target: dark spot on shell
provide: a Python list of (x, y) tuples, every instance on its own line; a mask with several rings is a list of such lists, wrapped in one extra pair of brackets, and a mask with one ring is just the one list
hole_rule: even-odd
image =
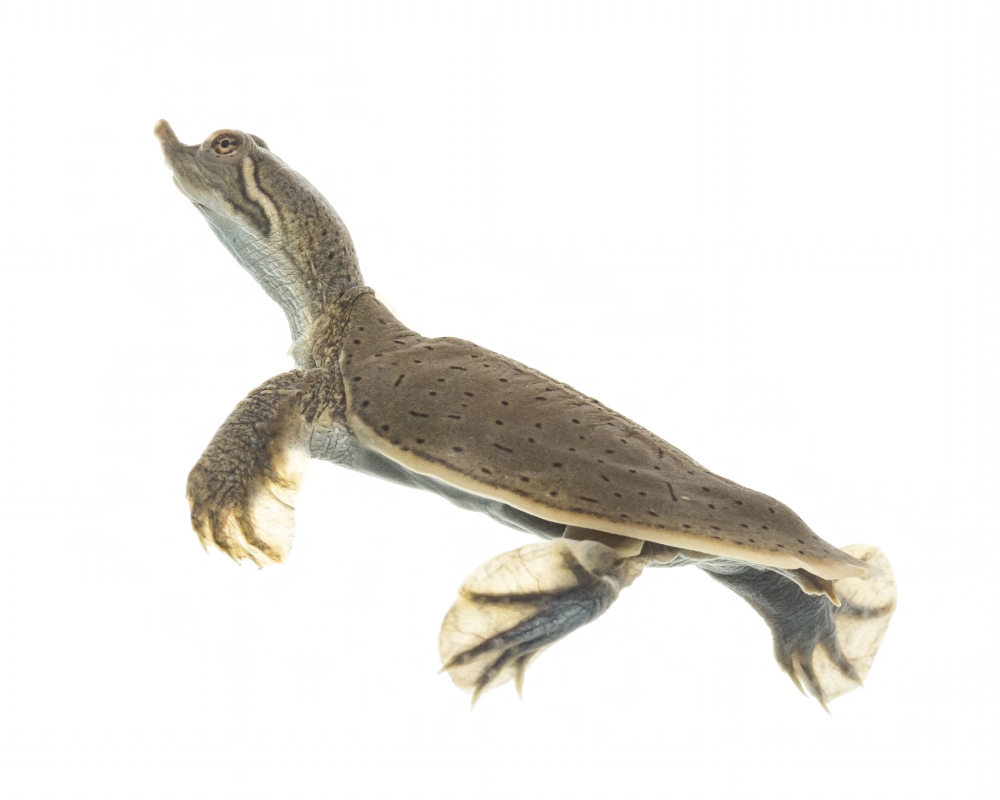
[(717, 526), (713, 525), (709, 527), (710, 528), (717, 531), (721, 531), (721, 528)]
[(764, 530), (769, 530), (768, 526), (764, 525), (763, 525), (760, 527)]
[(591, 498), (584, 496), (579, 496), (579, 499), (592, 503), (596, 503), (600, 502), (597, 499)]
[(803, 544), (804, 546), (805, 542), (803, 540), (799, 539), (795, 540), (800, 544)]
[(743, 502), (740, 500), (735, 500), (735, 504), (741, 506), (743, 505)]
[(744, 523), (740, 523), (740, 526), (743, 528), (747, 529), (749, 528), (748, 524)]
[(542, 424), (538, 422), (537, 421), (534, 425), (534, 426), (536, 429), (540, 429), (542, 426)]
[(457, 366), (451, 365), (453, 366), (449, 366), (449, 369), (453, 370), (466, 371), (466, 367)]
[(645, 491), (641, 491), (637, 494), (644, 497), (648, 495), (647, 494)]
[(382, 427), (381, 425), (381, 430), (384, 431), (384, 432), (389, 430), (391, 426), (387, 425), (383, 425)]
[(774, 514), (775, 512), (775, 510), (771, 507), (768, 508), (768, 509), (770, 513)]
[(691, 528), (690, 524), (682, 524), (682, 527), (686, 529), (690, 529)]
[(563, 466), (561, 462), (553, 462), (552, 466), (557, 468), (561, 468)]
[(495, 420), (495, 424), (498, 425), (502, 425), (504, 424), (503, 421), (499, 420)]
[(353, 342), (353, 344), (357, 345), (361, 344), (361, 340), (359, 339), (354, 339)]
[(614, 495), (616, 497), (622, 497), (621, 493), (619, 492), (615, 492)]
[(536, 440), (533, 438), (529, 437), (527, 441), (530, 443), (535, 443)]
[(555, 497), (559, 494), (558, 493), (557, 491), (550, 491), (548, 496)]
[(352, 381), (357, 382), (361, 381), (362, 378), (360, 376), (356, 376), (352, 378)]
[(394, 386), (397, 387), (400, 385), (405, 376), (405, 374), (400, 374), (397, 380), (395, 381)]
[(579, 424), (579, 420), (577, 419), (573, 419), (571, 420), (573, 424)]
[(499, 381), (505, 383), (509, 381), (505, 378), (500, 378)]
[(498, 443), (494, 443), (493, 446), (498, 449), (502, 450), (509, 453), (513, 453), (514, 451), (513, 450), (502, 445)]
[(631, 474), (637, 474), (635, 469), (630, 469), (627, 471)]
[(429, 394), (431, 396), (437, 396), (437, 392), (433, 391), (430, 391)]
[(600, 477), (606, 482), (610, 482), (610, 479), (606, 476), (602, 474)]
[(647, 513), (651, 516), (656, 517), (660, 516), (655, 512), (653, 511), (648, 511)]
[(505, 406), (509, 406), (509, 402), (504, 400), (502, 402), (501, 400), (501, 405)]
[(481, 471), (486, 474), (492, 474), (490, 470), (490, 469), (483, 467), (485, 468), (481, 468)]
[(422, 438), (418, 438), (414, 441), (418, 444), (422, 444), (426, 441)]
[(715, 505), (713, 504), (708, 504), (708, 508), (713, 510), (715, 509)]
[(452, 450), (457, 453), (463, 452), (463, 448), (459, 446), (453, 446)]
[(363, 408), (368, 406), (369, 404), (370, 406), (370, 401), (368, 400), (364, 400), (363, 402), (362, 400), (361, 407)]
[(520, 479), (523, 482), (530, 482), (530, 478), (529, 478), (525, 476), (521, 476)]
[(429, 416), (428, 414), (417, 412), (413, 410), (408, 411), (412, 416), (422, 418), (428, 418)]
[(457, 419), (455, 420), (461, 419), (461, 415), (452, 414), (448, 414), (447, 417), (453, 419)]

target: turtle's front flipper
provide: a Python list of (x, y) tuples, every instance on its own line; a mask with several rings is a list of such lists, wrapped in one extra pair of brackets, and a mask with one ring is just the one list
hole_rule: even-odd
[(276, 376), (256, 389), (236, 407), (218, 431), (189, 475), (187, 490), (193, 526), (204, 546), (214, 544), (236, 560), (250, 558), (259, 566), (282, 561), (289, 553), (294, 533), (294, 501), (308, 456), (307, 441), (308, 427), (302, 415), (302, 372), (297, 370)]
[[(865, 545), (852, 545), (841, 549), (871, 566), (868, 578), (846, 578), (832, 581), (832, 593), (824, 584), (813, 587), (800, 576), (786, 576), (775, 571), (735, 562), (709, 561), (699, 564), (700, 568), (739, 594), (759, 612), (773, 632), (775, 659), (799, 688), (808, 690), (825, 708), (827, 702), (860, 686), (867, 676), (896, 606), (896, 590), (891, 566), (879, 548)], [(839, 607), (830, 600), (830, 594), (840, 600)]]
[(519, 692), (527, 665), (552, 643), (601, 615), (642, 570), (643, 559), (625, 556), (608, 546), (594, 541), (575, 541), (563, 538), (526, 546), (496, 557), (478, 568), (459, 588), (459, 596), (443, 623), (438, 646), (444, 667), (458, 687), (473, 693), (473, 704), (481, 693), (514, 679)]

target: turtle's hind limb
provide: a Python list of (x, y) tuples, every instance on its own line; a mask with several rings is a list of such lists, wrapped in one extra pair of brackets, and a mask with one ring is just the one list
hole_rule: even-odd
[(885, 555), (875, 546), (851, 545), (841, 549), (871, 566), (867, 578), (846, 578), (812, 585), (800, 575), (786, 575), (772, 570), (734, 562), (704, 562), (698, 565), (716, 580), (734, 590), (761, 614), (773, 633), (775, 658), (799, 689), (808, 692), (826, 709), (828, 702), (862, 685), (885, 635), (896, 604), (897, 594), (892, 569)]
[(271, 378), (239, 403), (220, 428), (189, 475), (187, 489), (193, 527), (204, 546), (214, 545), (238, 561), (249, 558), (259, 566), (281, 562), (289, 554), (294, 534), (294, 501), (308, 457), (306, 439), (308, 428), (302, 415), (302, 372), (295, 370)]
[(562, 538), (525, 546), (494, 558), (479, 567), (460, 587), (459, 596), (443, 621), (438, 647), (444, 668), (458, 687), (473, 694), (473, 705), (484, 691), (514, 680), (520, 694), (525, 671), (530, 662), (553, 643), (604, 613), (624, 588), (641, 573), (644, 561), (599, 542)]

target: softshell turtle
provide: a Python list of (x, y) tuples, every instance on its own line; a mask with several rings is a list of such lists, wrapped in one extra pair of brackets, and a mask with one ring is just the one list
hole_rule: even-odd
[(403, 325), (363, 282), (351, 237), (337, 213), (317, 190), (275, 156), (261, 138), (230, 129), (215, 132), (202, 145), (183, 145), (165, 120), (154, 127), (175, 182), (223, 243), (287, 314), (296, 369), (270, 378), (235, 407), (189, 475), (188, 487), (192, 524), (203, 543), (260, 566), (285, 560), (294, 534), (293, 502), (306, 461), (311, 456), (438, 495), (543, 539), (488, 561), (465, 581), (443, 623), (439, 645), (444, 668), (459, 687), (477, 696), (512, 679), (520, 690), (527, 664), (556, 640), (601, 615), (645, 567), (694, 565), (744, 598), (761, 614), (773, 632), (776, 660), (800, 689), (805, 688), (822, 704), (862, 684), (885, 632), (897, 598), (891, 568), (881, 550), (864, 544), (837, 548), (819, 537), (786, 505), (710, 472), (662, 439), (564, 383), (465, 340), (424, 337)]

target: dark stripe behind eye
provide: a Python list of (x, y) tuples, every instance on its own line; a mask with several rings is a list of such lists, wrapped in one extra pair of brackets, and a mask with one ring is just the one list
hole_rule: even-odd
[[(237, 169), (238, 181), (238, 187), (241, 196), (245, 201), (248, 208), (256, 211), (258, 213), (250, 215), (257, 218), (264, 236), (269, 236), (271, 232), (271, 223), (264, 209), (261, 204), (251, 199), (248, 193), (243, 168), (241, 163)], [(252, 175), (253, 175), (255, 186), (263, 195), (268, 196), (261, 188), (256, 178), (256, 163), (251, 159), (253, 167)]]

